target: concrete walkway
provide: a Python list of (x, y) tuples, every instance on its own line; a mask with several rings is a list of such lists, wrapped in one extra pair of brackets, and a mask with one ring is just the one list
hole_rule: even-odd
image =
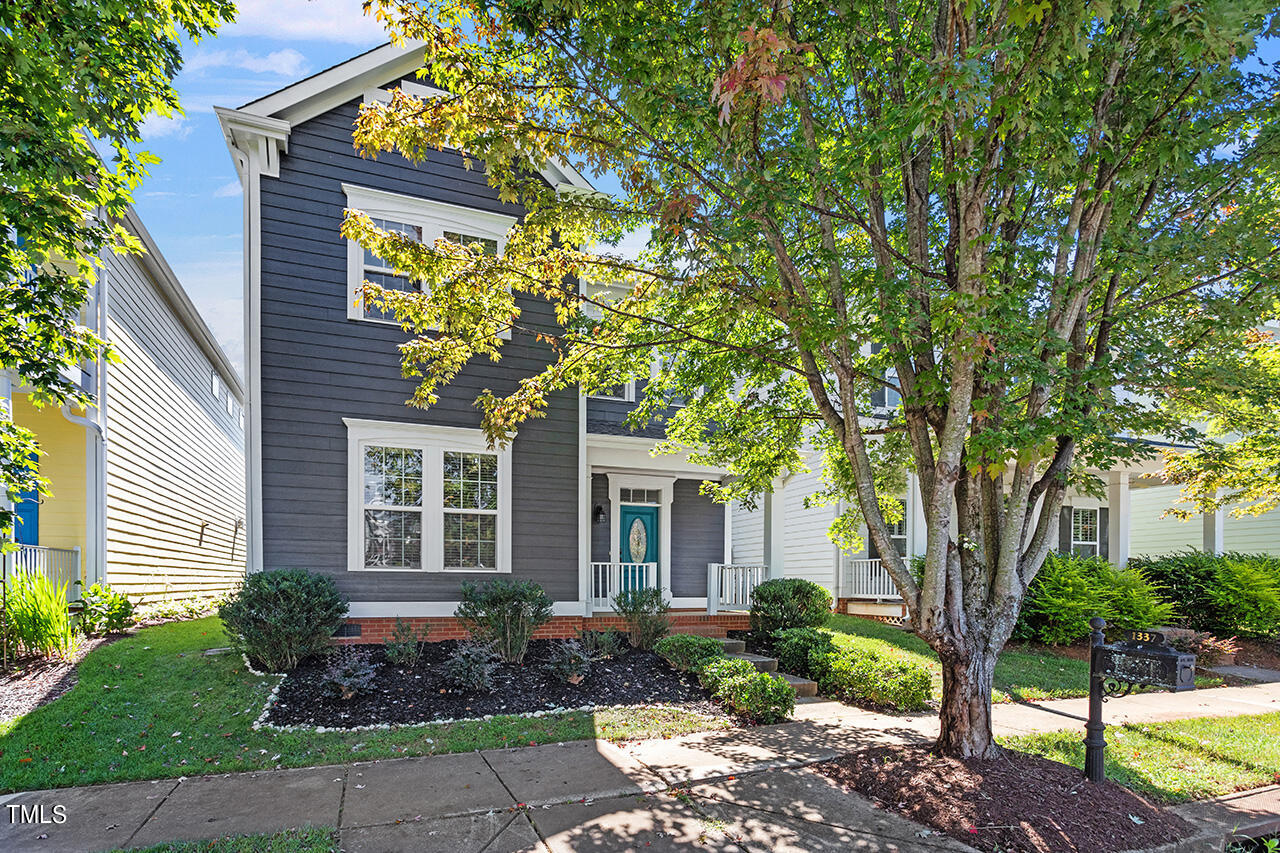
[[(347, 853), (411, 850), (462, 853), (655, 850), (794, 851), (856, 850), (907, 853), (967, 849), (839, 790), (802, 766), (869, 745), (928, 741), (937, 729), (933, 715), (898, 717), (873, 714), (826, 701), (801, 702), (795, 723), (616, 745), (598, 741), (300, 769), (94, 786), (0, 796), (0, 851), (90, 851), (272, 831), (309, 824), (338, 826)], [(1280, 684), (1267, 684), (1183, 694), (1147, 694), (1109, 701), (1107, 721), (1157, 721), (1182, 717), (1239, 715), (1280, 711)], [(1082, 727), (1066, 714), (1083, 714), (1083, 699), (1033, 706), (997, 705), (996, 726), (1001, 734)], [(27, 817), (45, 816), (47, 823), (13, 822), (25, 806)], [(56, 824), (53, 806), (62, 806), (67, 819)]]

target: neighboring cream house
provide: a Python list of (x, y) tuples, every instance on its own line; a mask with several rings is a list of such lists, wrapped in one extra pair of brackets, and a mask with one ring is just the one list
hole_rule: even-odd
[[(1132, 556), (1158, 556), (1188, 549), (1280, 554), (1280, 510), (1257, 517), (1235, 518), (1223, 510), (1186, 521), (1161, 516), (1178, 498), (1178, 487), (1164, 484), (1158, 476), (1159, 460), (1152, 460), (1124, 470), (1091, 472), (1107, 484), (1105, 499), (1070, 491), (1061, 512), (1056, 550), (1101, 556), (1120, 566)], [(806, 499), (821, 488), (821, 458), (811, 453), (805, 458), (809, 469), (779, 481), (772, 494), (763, 497), (753, 512), (734, 504), (731, 517), (732, 563), (765, 564), (771, 577), (802, 577), (826, 587), (838, 602), (840, 611), (890, 618), (904, 613), (900, 597), (863, 528), (864, 549), (856, 553), (842, 552), (827, 533), (841, 506), (805, 506)], [(927, 532), (914, 477), (908, 476), (908, 488), (902, 496), (905, 511), (903, 521), (891, 527), (899, 552), (908, 557), (924, 553)]]
[(47, 495), (26, 494), (15, 506), (17, 552), (5, 556), (5, 571), (40, 570), (61, 581), (79, 581), (86, 586), (103, 579), (138, 602), (219, 594), (232, 588), (243, 575), (245, 559), (244, 514), (243, 392), (241, 381), (133, 209), (122, 222), (146, 247), (143, 256), (108, 253), (80, 322), (99, 331), (113, 345), (119, 361), (84, 363), (72, 376), (95, 400), (89, 410), (33, 406), (19, 376), (0, 373), (0, 412), (35, 432), (41, 447), (40, 472), (49, 482)]

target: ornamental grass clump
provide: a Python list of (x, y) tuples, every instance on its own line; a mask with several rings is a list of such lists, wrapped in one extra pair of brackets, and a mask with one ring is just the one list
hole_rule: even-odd
[(82, 636), (68, 609), (67, 591), (68, 584), (56, 584), (42, 573), (17, 572), (7, 578), (6, 613), (7, 631), (20, 647), (30, 654), (48, 658), (72, 659), (80, 647)]
[(496, 579), (483, 584), (464, 582), (461, 587), (461, 601), (454, 614), (467, 630), (475, 643), (488, 645), (506, 662), (519, 665), (523, 662), (530, 641), (537, 628), (551, 620), (553, 613), (553, 602), (538, 584), (525, 580)]
[(298, 569), (256, 572), (247, 575), (242, 586), (219, 607), (219, 615), (230, 636), (233, 647), (244, 653), (253, 664), (272, 672), (288, 672), (307, 656), (323, 652), (328, 646), (330, 637), (344, 623), (348, 607), (347, 602), (330, 577)]

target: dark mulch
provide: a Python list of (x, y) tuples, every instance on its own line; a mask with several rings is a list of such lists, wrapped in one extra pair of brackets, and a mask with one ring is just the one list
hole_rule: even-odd
[(1236, 664), (1245, 665), (1275, 670), (1280, 670), (1280, 641), (1254, 640), (1238, 640), (1239, 650), (1236, 656)]
[(669, 704), (719, 716), (724, 715), (693, 676), (677, 671), (652, 652), (631, 649), (615, 658), (593, 662), (589, 676), (576, 686), (562, 682), (544, 669), (555, 641), (534, 640), (522, 666), (501, 665), (492, 694), (465, 693), (453, 689), (444, 679), (445, 663), (456, 646), (456, 641), (428, 642), (415, 669), (404, 670), (387, 663), (381, 646), (367, 646), (378, 669), (375, 690), (348, 700), (339, 699), (323, 681), (325, 661), (320, 658), (306, 660), (283, 680), (267, 719), (270, 724), (350, 727), (383, 723), (406, 724), (591, 706)]
[(1113, 781), (1097, 785), (1086, 782), (1076, 768), (1010, 750), (1004, 759), (963, 761), (935, 756), (923, 747), (879, 747), (860, 751), (817, 765), (815, 769), (885, 808), (933, 828), (982, 851), (1009, 853), (1109, 853), (1146, 848), (1175, 841), (1191, 833), (1191, 826)]
[(91, 651), (123, 635), (85, 639), (75, 656), (71, 661), (49, 660), (37, 657), (24, 657), (11, 662), (9, 671), (0, 671), (0, 723), (29, 713), (39, 707), (53, 701), (68, 692), (77, 683), (77, 664)]

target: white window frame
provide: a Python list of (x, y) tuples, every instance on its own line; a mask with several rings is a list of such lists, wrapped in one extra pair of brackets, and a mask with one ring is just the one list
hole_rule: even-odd
[[(1070, 510), (1070, 549), (1071, 554), (1077, 554), (1076, 546), (1090, 546), (1094, 549), (1092, 553), (1081, 556), (1100, 556), (1100, 527), (1101, 519), (1099, 507), (1088, 507), (1072, 506)], [(1084, 513), (1092, 513), (1094, 517), (1094, 541), (1076, 539), (1076, 525), (1075, 521), (1077, 512)]]
[[(344, 418), (348, 436), (348, 571), (473, 574), (481, 575), (508, 574), (512, 571), (511, 511), (512, 479), (511, 448), (491, 450), (482, 431), (462, 428)], [(367, 446), (385, 446), (419, 450), (423, 452), (422, 540), (422, 568), (396, 568), (368, 567), (364, 565), (363, 456)], [(498, 493), (496, 568), (445, 568), (444, 561), (443, 455), (448, 451), (497, 455)]]
[(903, 514), (901, 520), (895, 524), (887, 524), (890, 534), (890, 540), (896, 544), (902, 542), (902, 548), (898, 553), (906, 560), (910, 554), (910, 540), (908, 523), (909, 519), (907, 502), (904, 498), (897, 501), (902, 505)]
[[(400, 223), (421, 228), (423, 245), (431, 245), (448, 231), (497, 241), (499, 256), (505, 252), (507, 233), (517, 220), (512, 217), (351, 184), (342, 183), (348, 208), (361, 210), (372, 218)], [(347, 240), (347, 315), (349, 320), (387, 325), (400, 326), (399, 322), (393, 319), (365, 317), (362, 293), (364, 278), (364, 249), (355, 240)], [(510, 332), (508, 328), (499, 335), (509, 340)]]
[(630, 380), (624, 383), (620, 383), (623, 387), (623, 396), (619, 397), (599, 391), (593, 392), (588, 396), (593, 399), (610, 400), (624, 402), (635, 402), (636, 398), (636, 384), (635, 380)]

